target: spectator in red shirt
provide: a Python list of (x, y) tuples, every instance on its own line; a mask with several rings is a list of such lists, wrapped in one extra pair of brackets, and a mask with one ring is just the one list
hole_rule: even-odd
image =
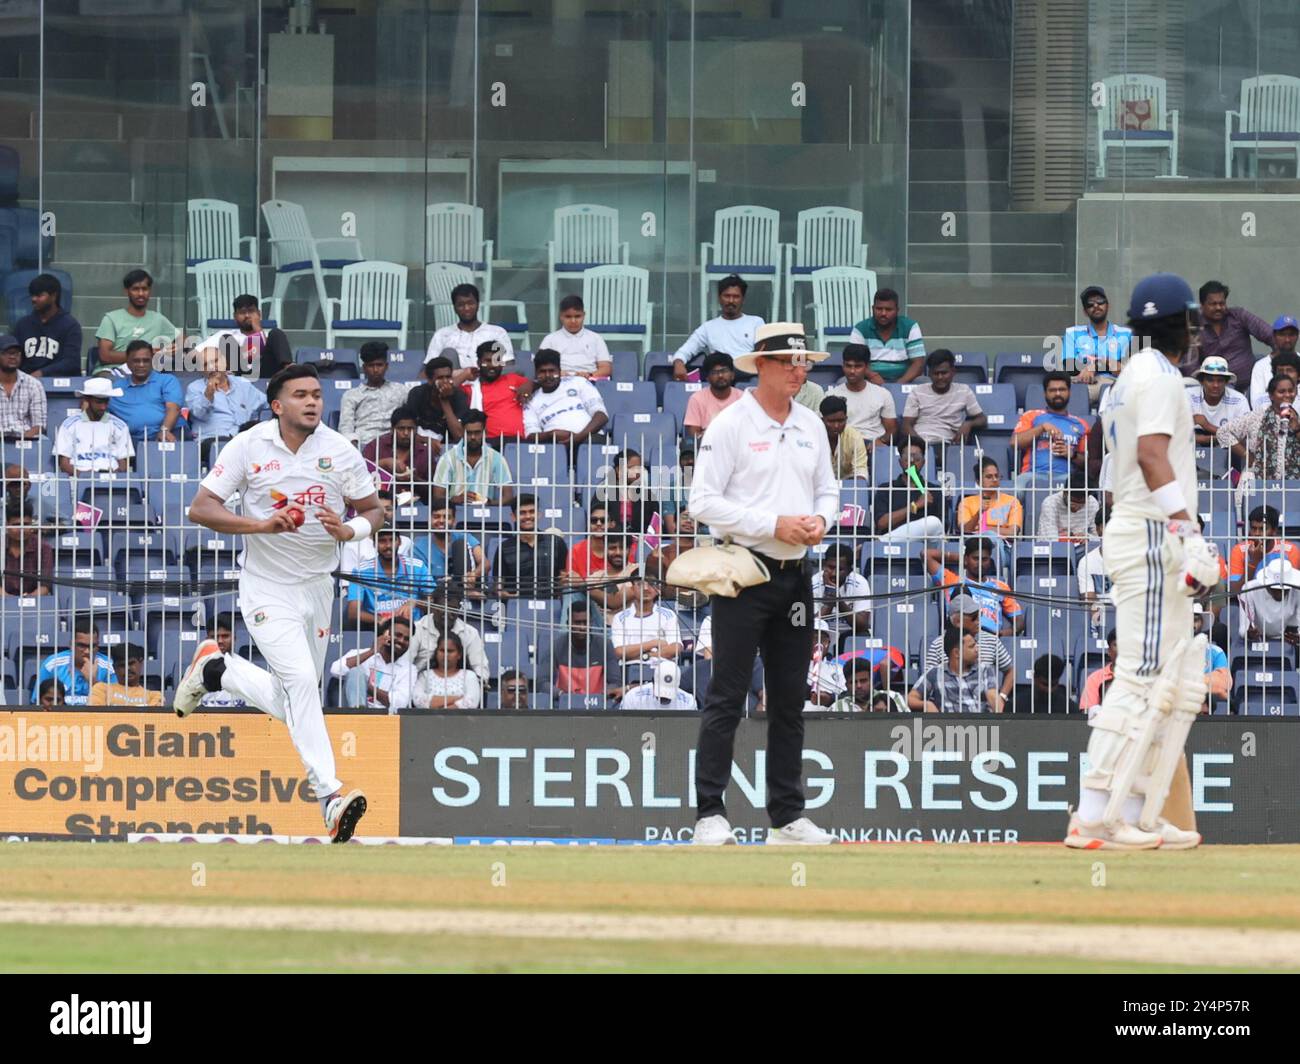
[(461, 385), (469, 400), (471, 408), (482, 410), (487, 418), (486, 437), (493, 440), (522, 438), (524, 434), (523, 408), (532, 394), (534, 384), (517, 373), (503, 373), (505, 346), (498, 341), (486, 341), (477, 347), (478, 377)]

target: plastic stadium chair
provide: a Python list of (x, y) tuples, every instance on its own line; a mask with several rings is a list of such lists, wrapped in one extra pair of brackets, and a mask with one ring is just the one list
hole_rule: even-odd
[(825, 267), (842, 266), (866, 268), (868, 245), (862, 241), (863, 217), (861, 212), (848, 207), (822, 206), (800, 211), (797, 217), (795, 243), (785, 245), (785, 265), (786, 321), (798, 320), (794, 303), (794, 285), (809, 280), (812, 273)]
[(627, 382), (612, 381), (593, 382), (605, 405), (606, 411), (611, 420), (621, 414), (657, 414), (656, 389), (652, 383), (643, 381)]
[[(1225, 178), (1234, 178), (1234, 158), (1237, 151), (1251, 152), (1254, 165), (1250, 177), (1258, 171), (1258, 157), (1261, 149), (1293, 153), (1300, 168), (1300, 78), (1283, 74), (1265, 74), (1241, 79), (1239, 109), (1225, 112), (1224, 134)], [(1176, 111), (1174, 128), (1176, 145)], [(1163, 106), (1163, 92), (1159, 100)], [(1176, 166), (1176, 146), (1174, 160)]]
[(548, 278), (548, 324), (558, 323), (556, 285), (559, 279), (582, 279), (588, 269), (599, 266), (628, 264), (628, 243), (619, 241), (619, 212), (614, 208), (591, 204), (578, 204), (556, 209), (553, 216), (553, 237), (547, 244)]
[[(187, 270), (192, 273), (199, 264), (212, 260), (242, 260), (251, 265), (258, 262), (256, 236), (240, 237), (239, 207), (234, 203), (213, 199), (189, 199), (187, 206)], [(249, 247), (246, 253), (240, 254), (240, 247), (245, 244)], [(245, 289), (252, 294), (255, 289)]]
[[(428, 262), (425, 267), (427, 302), (433, 311), (433, 330), (456, 324), (457, 319), (450, 294), (457, 285), (473, 283), (473, 272), (463, 264), (451, 262)], [(512, 343), (517, 349), (529, 347), (529, 334), (525, 302), (520, 301), (480, 299), (480, 318), (503, 329), (510, 335)], [(513, 307), (517, 320), (513, 322), (498, 321), (491, 309), (497, 306)]]
[(709, 305), (709, 284), (733, 273), (748, 282), (766, 282), (772, 285), (771, 317), (775, 317), (780, 304), (781, 265), (782, 253), (779, 238), (779, 214), (776, 210), (752, 205), (740, 205), (717, 210), (714, 215), (713, 240), (700, 245), (699, 305), (703, 314)]
[(367, 339), (394, 337), (398, 348), (405, 348), (411, 301), (406, 297), (407, 281), (407, 266), (397, 263), (377, 261), (363, 261), (344, 266), (341, 272), (341, 294), (338, 300), (330, 299), (326, 303), (330, 310), (326, 316), (326, 346), (333, 347), (338, 336)]
[(466, 268), (477, 281), (483, 303), (490, 304), (492, 299), (492, 277), (493, 241), (483, 239), (484, 224), (482, 207), (452, 202), (430, 203), (426, 208), (425, 262), (453, 263)]
[[(311, 278), (313, 285), (309, 297), (306, 328), (313, 328), (317, 307), (327, 313), (328, 299), (325, 282), (326, 276), (340, 276), (343, 267), (359, 262), (363, 257), (357, 238), (314, 238), (301, 205), (284, 200), (269, 200), (260, 207), (267, 225), (268, 242), (276, 275), (273, 299), (283, 300), (292, 281), (302, 278)], [(342, 253), (336, 256), (322, 253), (327, 247)]]
[(878, 285), (876, 271), (851, 266), (832, 266), (817, 270), (810, 277), (813, 289), (813, 305), (817, 350), (826, 351), (831, 343), (847, 343), (855, 325), (869, 316)]
[(227, 258), (201, 260), (188, 271), (194, 275), (201, 328), (207, 332), (237, 327), (233, 314), (233, 302), (238, 296), (248, 294), (258, 299), (260, 306), (266, 307), (264, 328), (276, 327), (282, 317), (282, 301), (274, 298), (264, 299), (260, 296), (260, 270), (254, 263)]
[(649, 272), (643, 268), (618, 264), (590, 268), (583, 272), (586, 326), (609, 341), (636, 343), (643, 355), (648, 349), (653, 323), (653, 306), (649, 298)]
[[(1166, 79), (1151, 74), (1129, 73), (1102, 78), (1103, 104), (1097, 108), (1097, 178), (1107, 178), (1107, 156), (1109, 148), (1119, 148), (1125, 153), (1130, 150), (1154, 151), (1166, 155), (1169, 176), (1178, 176), (1179, 111), (1166, 111)], [(1125, 128), (1127, 105), (1132, 103), (1149, 105), (1151, 110), (1145, 129)], [(1227, 176), (1232, 177), (1229, 165)]]

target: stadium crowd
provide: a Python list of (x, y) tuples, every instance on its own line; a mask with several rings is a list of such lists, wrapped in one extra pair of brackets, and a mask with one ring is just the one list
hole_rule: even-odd
[[(173, 595), (174, 584), (232, 578), (239, 542), (188, 525), (184, 509), (226, 438), (269, 415), (263, 381), (285, 363), (314, 361), (321, 377), (323, 417), (364, 454), (389, 518), (372, 540), (343, 546), (339, 602), (326, 670), (327, 704), (391, 712), (436, 709), (695, 709), (709, 677), (712, 642), (707, 598), (665, 580), (677, 554), (712, 540), (688, 510), (694, 455), (716, 414), (740, 399), (747, 382), (734, 366), (763, 320), (744, 312), (747, 283), (732, 275), (718, 284), (719, 311), (672, 354), (611, 351), (574, 294), (560, 302), (557, 326), (532, 352), (516, 350), (506, 330), (479, 319), (479, 290), (465, 283), (451, 293), (457, 322), (436, 332), (426, 351), (396, 351), (373, 339), (354, 350), (291, 349), (283, 331), (262, 321), (254, 296), (234, 300), (233, 325), (196, 344), (197, 371), (180, 372), (179, 330), (150, 307), (153, 279), (139, 269), (124, 277), (125, 306), (104, 316), (83, 364), (81, 325), (59, 306), (59, 281), (45, 274), (30, 282), (32, 312), (0, 339), (0, 428), (7, 527), (0, 621), (7, 704), (163, 706), (200, 637), (257, 659), (231, 591)], [(892, 290), (877, 290), (871, 312), (828, 361), (810, 369), (796, 399), (822, 417), (841, 490), (841, 522), (812, 560), (817, 638), (808, 670), (809, 712), (1088, 712), (1101, 703), (1115, 653), (1101, 543), (1112, 487), (1098, 416), (1136, 338), (1112, 317), (1106, 291), (1092, 284), (1080, 295), (1084, 323), (1065, 330), (1055, 356), (933, 351)], [(1285, 313), (1269, 324), (1229, 302), (1227, 286), (1211, 280), (1199, 289), (1201, 331), (1185, 383), (1197, 430), (1201, 523), (1221, 550), (1227, 589), (1197, 614), (1210, 636), (1208, 712), (1300, 713), (1300, 548), (1287, 539), (1300, 522), (1300, 418), (1295, 409), (1300, 325)], [(762, 663), (752, 677), (751, 711), (763, 712)]]

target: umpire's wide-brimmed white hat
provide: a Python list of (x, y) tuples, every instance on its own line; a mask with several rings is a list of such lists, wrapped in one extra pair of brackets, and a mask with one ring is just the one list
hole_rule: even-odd
[(104, 377), (91, 377), (85, 381), (81, 389), (77, 390), (75, 394), (80, 397), (99, 398), (109, 398), (120, 397), (124, 394), (121, 389), (114, 387), (113, 381)]
[(741, 372), (757, 373), (757, 358), (764, 356), (790, 355), (803, 357), (809, 362), (820, 362), (829, 357), (828, 353), (808, 350), (804, 326), (798, 322), (776, 322), (760, 326), (755, 333), (755, 351), (737, 356), (734, 360), (735, 368)]
[(1300, 572), (1284, 558), (1276, 558), (1258, 569), (1253, 579), (1246, 584), (1243, 590), (1254, 588), (1300, 588)]

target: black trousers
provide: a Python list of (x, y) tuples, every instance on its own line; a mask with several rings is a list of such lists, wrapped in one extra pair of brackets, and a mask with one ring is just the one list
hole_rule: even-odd
[(771, 573), (771, 581), (745, 590), (734, 598), (712, 596), (712, 671), (704, 701), (696, 762), (697, 816), (725, 815), (723, 796), (731, 775), (735, 733), (745, 709), (756, 652), (762, 656), (766, 690), (767, 741), (766, 778), (767, 808), (773, 827), (783, 827), (802, 816), (805, 801), (802, 785), (803, 707), (808, 691), (807, 676), (812, 653), (814, 617), (809, 562), (781, 564), (765, 558)]

